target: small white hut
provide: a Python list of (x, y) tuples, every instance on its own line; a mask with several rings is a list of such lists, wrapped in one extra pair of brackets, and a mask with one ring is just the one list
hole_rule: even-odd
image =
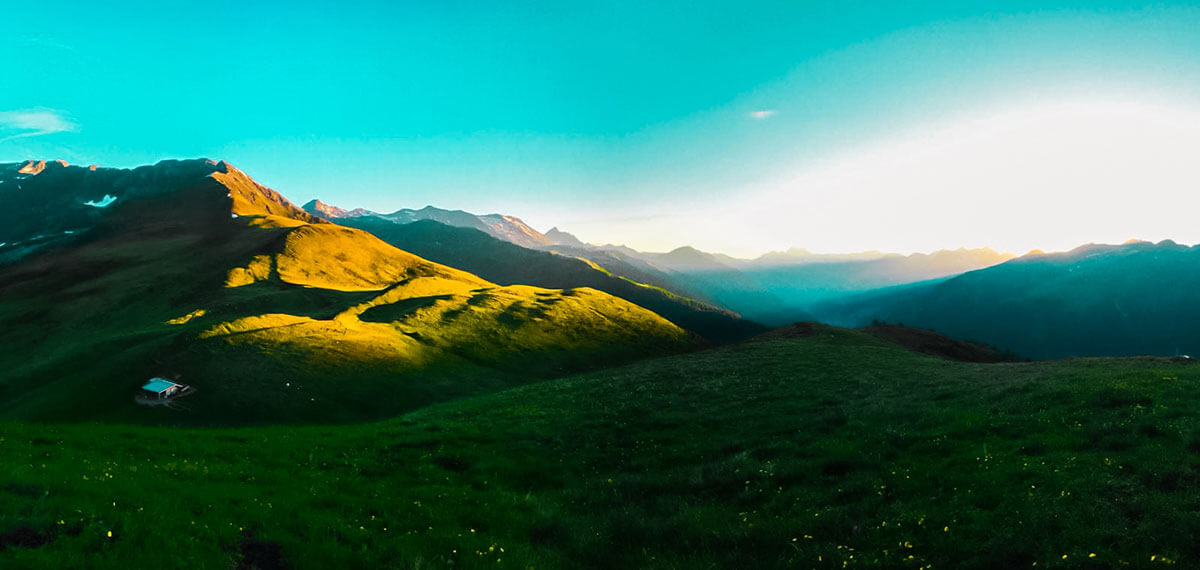
[(163, 378), (157, 377), (149, 379), (142, 387), (144, 397), (155, 399), (167, 399), (179, 393), (183, 388), (183, 386)]

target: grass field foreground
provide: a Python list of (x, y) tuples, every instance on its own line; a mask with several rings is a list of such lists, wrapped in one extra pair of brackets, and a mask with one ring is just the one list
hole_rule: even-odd
[(692, 354), (662, 358), (425, 408), (386, 422), (345, 426), (185, 429), (106, 425), (0, 423), (0, 567), (66, 567), (257, 568), (543, 568), (566, 567), (1020, 568), (1193, 567), (1200, 563), (1200, 389), (1200, 367), (1159, 358), (1083, 359), (1030, 363), (968, 364), (911, 353), (865, 333), (818, 327), (810, 335), (753, 342)]

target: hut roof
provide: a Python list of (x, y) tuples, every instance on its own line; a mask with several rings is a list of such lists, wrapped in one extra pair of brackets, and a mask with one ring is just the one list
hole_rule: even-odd
[(178, 385), (173, 382), (162, 378), (151, 378), (142, 388), (145, 390), (157, 393)]

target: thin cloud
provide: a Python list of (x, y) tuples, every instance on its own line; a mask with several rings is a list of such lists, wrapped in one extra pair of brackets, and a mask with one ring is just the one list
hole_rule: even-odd
[(24, 36), (19, 40), (26, 45), (37, 48), (44, 48), (63, 51), (73, 53), (79, 52), (75, 47), (69, 44), (58, 41), (45, 36)]
[(0, 111), (0, 142), (20, 138), (38, 136), (64, 132), (74, 132), (78, 126), (68, 118), (64, 112), (43, 108), (30, 109), (7, 111)]
[(750, 118), (755, 119), (765, 119), (770, 117), (776, 114), (776, 111), (772, 109), (765, 109), (761, 110), (756, 110), (749, 113)]

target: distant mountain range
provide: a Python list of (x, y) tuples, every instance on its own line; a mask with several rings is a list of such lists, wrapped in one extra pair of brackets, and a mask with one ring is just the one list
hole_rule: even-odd
[[(1019, 258), (987, 248), (944, 250), (928, 254), (901, 255), (876, 251), (847, 254), (817, 254), (798, 248), (745, 260), (684, 246), (665, 253), (640, 252), (623, 246), (587, 244), (557, 227), (525, 246), (587, 261), (598, 274), (604, 272), (728, 310), (771, 327), (811, 319), (846, 326), (864, 326), (876, 321), (930, 328), (954, 337), (981, 342), (1031, 358), (1055, 358), (1065, 356), (1200, 353), (1200, 317), (1200, 306), (1192, 292), (1200, 287), (1200, 252), (1171, 242), (1084, 246), (1067, 253), (1046, 254), (1036, 251)], [(544, 261), (509, 265), (526, 269), (505, 275), (494, 267), (506, 255), (480, 256), (471, 261), (457, 244), (471, 241), (461, 237), (434, 237), (430, 228), (412, 228), (393, 243), (410, 240), (433, 258), (463, 264), (503, 282), (523, 277), (535, 283), (559, 284), (551, 278), (533, 276), (532, 267), (550, 267)], [(425, 208), (427, 219), (436, 217), (462, 227), (491, 228), (489, 235), (509, 242), (534, 230), (499, 232), (482, 217)], [(609, 291), (683, 322), (680, 310), (608, 287)], [(708, 322), (687, 327), (711, 339), (731, 339), (704, 327), (726, 330), (729, 323)], [(405, 221), (412, 216), (375, 216), (377, 223)], [(368, 220), (363, 216), (342, 216), (341, 220)], [(374, 226), (372, 232), (386, 234), (384, 226)], [(490, 220), (516, 218), (488, 215)], [(521, 258), (513, 249), (506, 256)]]
[[(874, 251), (848, 254), (815, 254), (796, 247), (785, 252), (773, 252), (752, 260), (705, 252), (686, 246), (664, 253), (646, 253), (622, 246), (588, 244), (556, 227), (542, 235), (515, 217), (496, 214), (481, 216), (462, 211), (449, 211), (428, 206), (420, 210), (401, 210), (392, 214), (379, 214), (361, 209), (347, 210), (314, 200), (303, 206), (307, 212), (361, 228), (363, 219), (403, 224), (426, 220), (462, 228), (472, 228), (516, 245), (582, 259), (616, 276), (662, 289), (737, 313), (751, 320), (775, 326), (812, 318), (807, 309), (813, 304), (856, 292), (958, 274), (998, 263), (1013, 257), (988, 249), (943, 251), (905, 256)], [(442, 251), (434, 258), (451, 264), (463, 262), (461, 256)], [(372, 231), (378, 234), (387, 226), (372, 222)], [(715, 338), (710, 331), (696, 331), (709, 338)]]
[(815, 306), (816, 316), (826, 322), (859, 326), (875, 320), (933, 329), (953, 337), (982, 342), (1031, 358), (1058, 358), (1067, 356), (1200, 354), (1200, 247), (1164, 242), (1136, 242), (1119, 245), (1086, 245), (1064, 253), (1030, 254), (995, 266), (944, 279), (883, 289)]
[(944, 250), (928, 254), (899, 255), (874, 252), (825, 255), (794, 250), (783, 254), (768, 254), (753, 260), (740, 259), (721, 254), (705, 252), (686, 246), (664, 253), (645, 253), (623, 248), (590, 245), (583, 247), (553, 246), (547, 249), (561, 253), (585, 256), (598, 261), (607, 256), (613, 265), (640, 275), (642, 280), (710, 302), (767, 325), (778, 326), (813, 318), (809, 309), (816, 303), (867, 290), (954, 275), (1002, 262), (1013, 257), (987, 249)]
[(813, 318), (813, 305), (855, 293), (879, 288), (952, 276), (998, 264), (1012, 258), (1011, 254), (999, 253), (987, 248), (976, 249), (941, 250), (928, 255), (919, 253), (906, 256), (893, 254), (876, 257), (866, 254), (856, 258), (832, 259), (784, 264), (777, 259), (757, 260), (743, 267), (742, 271), (760, 287), (773, 293), (783, 300), (785, 306), (794, 307), (795, 313), (777, 310), (774, 317), (763, 317), (769, 324), (780, 324), (798, 317)]
[[(229, 423), (358, 421), (388, 416), (433, 402), (645, 357), (688, 350), (698, 345), (684, 330), (644, 307), (588, 287), (556, 289), (499, 284), (394, 247), (364, 231), (330, 223), (299, 208), (227, 163), (203, 160), (170, 161), (131, 170), (83, 168), (56, 163), (0, 164), (0, 199), (8, 206), (0, 212), (0, 346), (0, 418)], [(188, 415), (138, 408), (131, 397), (142, 381), (156, 375), (176, 376), (199, 390), (187, 399)]]
[(552, 239), (532, 228), (516, 217), (497, 214), (477, 215), (459, 210), (448, 210), (427, 206), (419, 210), (403, 209), (387, 214), (382, 214), (359, 208), (348, 210), (326, 204), (316, 199), (304, 204), (303, 209), (315, 215), (332, 220), (341, 220), (362, 217), (374, 217), (400, 224), (405, 224), (425, 220), (430, 220), (451, 226), (477, 229), (502, 240), (527, 248), (538, 248), (555, 244)]
[(775, 265), (789, 265), (805, 263), (858, 261), (869, 261), (884, 258), (892, 258), (905, 257), (899, 254), (876, 251), (869, 251), (840, 254), (828, 254), (814, 253), (802, 248), (794, 248), (783, 251), (775, 251), (764, 254), (752, 261), (757, 265), (762, 266)]

